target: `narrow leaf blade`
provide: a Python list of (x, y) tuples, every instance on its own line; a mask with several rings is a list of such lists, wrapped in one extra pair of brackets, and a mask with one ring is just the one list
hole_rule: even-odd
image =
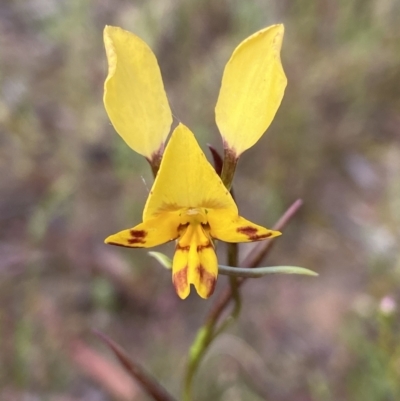
[(167, 269), (171, 269), (172, 267), (172, 260), (166, 255), (160, 252), (150, 251), (152, 252), (148, 252), (148, 254), (157, 260), (163, 267)]
[(269, 267), (247, 268), (233, 267), (229, 266), (219, 265), (219, 274), (239, 277), (250, 278), (258, 278), (268, 274), (293, 274), (313, 276), (317, 276), (319, 274), (309, 269), (293, 266), (273, 266)]

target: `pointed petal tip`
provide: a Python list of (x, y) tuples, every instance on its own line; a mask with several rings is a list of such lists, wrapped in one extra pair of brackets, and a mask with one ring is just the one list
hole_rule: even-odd
[(118, 32), (116, 31), (121, 31), (129, 33), (131, 33), (127, 31), (120, 27), (111, 25), (105, 25), (103, 32), (103, 34), (109, 36), (113, 33)]
[[(285, 28), (283, 23), (278, 23), (266, 27), (256, 32), (253, 35), (255, 35), (269, 31), (276, 30), (280, 33), (284, 33)], [(248, 37), (250, 38), (252, 35), (251, 36)]]
[(110, 245), (125, 247), (127, 247), (125, 244), (121, 243), (121, 242), (118, 238), (116, 234), (115, 234), (108, 236), (104, 241), (105, 244)]
[(171, 139), (174, 136), (186, 135), (191, 134), (194, 138), (194, 134), (191, 131), (186, 125), (181, 122), (180, 121), (173, 131), (171, 135)]
[(237, 233), (241, 234), (247, 237), (248, 241), (259, 241), (272, 238), (281, 235), (281, 233), (277, 231), (266, 229), (263, 227), (252, 224), (250, 225), (251, 224), (248, 225), (239, 227), (236, 229)]
[(114, 241), (113, 240), (112, 238), (115, 236), (113, 235), (112, 235), (108, 236), (108, 237), (104, 239), (104, 243), (106, 244), (110, 244)]

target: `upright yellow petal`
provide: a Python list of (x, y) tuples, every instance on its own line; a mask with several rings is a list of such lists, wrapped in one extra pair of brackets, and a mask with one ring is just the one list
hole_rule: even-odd
[(147, 248), (156, 246), (175, 239), (179, 236), (179, 228), (180, 220), (178, 214), (174, 213), (163, 213), (156, 217), (140, 224), (131, 229), (124, 230), (108, 237), (104, 242), (108, 244), (136, 248)]
[(237, 214), (236, 204), (211, 165), (207, 160), (191, 131), (184, 124), (179, 124), (172, 134), (165, 151), (158, 173), (144, 209), (143, 218), (144, 222), (163, 211), (171, 211), (186, 208), (190, 209), (203, 208), (228, 209)]
[(271, 230), (253, 223), (236, 214), (232, 214), (228, 211), (213, 211), (211, 210), (208, 215), (208, 221), (210, 228), (210, 234), (212, 237), (225, 242), (235, 243), (259, 241), (275, 237), (281, 235), (281, 233), (277, 231)]
[(150, 160), (162, 150), (172, 122), (172, 116), (164, 88), (158, 64), (155, 56), (145, 42), (133, 34), (118, 27), (107, 26), (104, 30), (104, 42), (109, 66), (108, 75), (105, 82), (104, 99), (105, 108), (114, 127), (118, 133), (133, 150), (141, 154)]
[(282, 100), (287, 81), (281, 64), (280, 53), (284, 32), (284, 28), (282, 24), (271, 26), (257, 32), (240, 43), (233, 53), (225, 68), (218, 100), (216, 107), (216, 122), (224, 141), (225, 148), (230, 148), (238, 157), (241, 153), (255, 144), (270, 125)]

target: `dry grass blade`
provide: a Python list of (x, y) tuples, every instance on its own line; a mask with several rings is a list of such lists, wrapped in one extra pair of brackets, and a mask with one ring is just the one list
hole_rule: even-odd
[(113, 352), (123, 366), (132, 377), (139, 382), (146, 392), (158, 401), (178, 401), (173, 397), (172, 397), (162, 385), (137, 363), (127, 356), (126, 352), (116, 343), (104, 334), (94, 329), (94, 332)]

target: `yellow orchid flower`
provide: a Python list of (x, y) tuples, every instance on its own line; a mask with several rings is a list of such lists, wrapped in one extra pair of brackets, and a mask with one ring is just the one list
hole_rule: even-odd
[(190, 284), (194, 285), (201, 298), (207, 298), (213, 293), (218, 273), (218, 264), (213, 239), (236, 243), (262, 240), (280, 235), (280, 233), (255, 224), (239, 216), (237, 207), (232, 197), (213, 168), (209, 163), (190, 130), (180, 123), (173, 133), (164, 153), (159, 170), (145, 206), (143, 214), (143, 222), (132, 229), (128, 229), (108, 237), (105, 242), (109, 244), (135, 248), (144, 248), (153, 247), (177, 239), (175, 253), (172, 266), (172, 278), (177, 294), (183, 299), (190, 294)]
[(108, 64), (108, 75), (105, 81), (104, 90), (104, 102), (107, 113), (114, 127), (118, 133), (133, 150), (146, 157), (153, 167), (157, 169), (162, 155), (165, 141), (169, 133), (172, 122), (172, 115), (166, 95), (159, 67), (155, 56), (146, 43), (135, 35), (118, 27), (106, 26), (104, 30), (104, 40)]

